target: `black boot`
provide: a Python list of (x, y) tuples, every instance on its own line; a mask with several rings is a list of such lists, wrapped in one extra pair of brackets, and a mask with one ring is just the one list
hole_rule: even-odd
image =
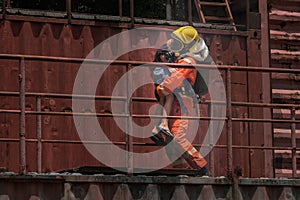
[(204, 167), (202, 168), (198, 170), (197, 169), (196, 176), (206, 176), (210, 177), (211, 175), (209, 171), (208, 171), (206, 167)]

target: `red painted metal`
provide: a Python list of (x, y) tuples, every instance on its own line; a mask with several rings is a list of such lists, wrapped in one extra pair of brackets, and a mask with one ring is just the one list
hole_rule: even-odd
[(19, 78), (20, 84), (19, 86), (20, 90), (19, 92), (20, 96), (19, 100), (20, 108), (20, 116), (19, 120), (20, 124), (19, 126), (20, 142), (20, 155), (19, 153), (20, 158), (20, 162), (19, 173), (21, 174), (25, 174), (26, 172), (26, 135), (25, 108), (26, 103), (25, 94), (25, 76), (26, 78), (25, 71), (25, 65), (24, 58), (21, 58), (20, 62), (19, 73)]
[[(42, 172), (42, 117), (41, 115), (37, 115), (36, 118), (36, 130), (37, 146), (36, 150), (37, 152), (36, 157), (37, 155), (37, 172), (40, 173)], [(41, 97), (39, 96), (37, 97), (36, 106), (37, 112), (41, 112)]]
[[(278, 1), (270, 1), (269, 19), (270, 33), (270, 41), (271, 67), (296, 69), (300, 67), (298, 65), (299, 49), (300, 45), (298, 37), (300, 31), (299, 27), (300, 21), (299, 6), (299, 2), (292, 0), (284, 1), (280, 0)], [(284, 103), (295, 103), (299, 101), (298, 95), (297, 95), (299, 88), (297, 81), (297, 74), (289, 74), (283, 75), (279, 73), (273, 73), (271, 77), (271, 84), (272, 98), (273, 102)], [(275, 177), (297, 177), (297, 152), (291, 149), (289, 152), (275, 150)], [(297, 147), (296, 133), (299, 128), (298, 124), (292, 122), (289, 124), (273, 123), (274, 131), (274, 146), (282, 146)], [(288, 110), (284, 109), (273, 109), (273, 118), (281, 120), (285, 118), (292, 119), (299, 119), (295, 113), (295, 108), (291, 107)], [(291, 134), (282, 134), (287, 132)]]
[(68, 23), (71, 23), (72, 15), (72, 5), (71, 0), (66, 0), (66, 9), (67, 13)]
[(228, 175), (231, 176), (232, 176), (233, 168), (233, 157), (232, 159), (233, 154), (232, 143), (233, 139), (232, 130), (232, 103), (231, 96), (232, 98), (231, 79), (231, 70), (229, 69), (227, 69), (226, 74), (226, 88), (227, 96), (226, 94), (227, 102), (227, 142), (227, 159)]
[[(66, 19), (46, 18), (8, 15), (6, 21), (2, 21), (0, 29), (0, 40), (8, 46), (0, 46), (0, 52), (10, 54), (23, 54), (40, 55), (45, 57), (25, 56), (27, 80), (26, 85), (26, 120), (31, 122), (26, 128), (29, 137), (26, 137), (26, 142), (30, 142), (27, 153), (28, 171), (38, 171), (37, 151), (36, 127), (40, 122), (35, 121), (35, 115), (41, 115), (42, 140), (42, 172), (52, 171), (84, 165), (101, 165), (78, 143), (79, 139), (74, 128), (72, 118), (68, 112), (71, 106), (70, 98), (63, 98), (63, 94), (71, 94), (75, 75), (83, 58), (98, 44), (110, 36), (120, 32), (130, 27), (130, 23), (108, 22), (72, 19), (70, 25)], [(266, 102), (259, 104), (261, 90), (254, 87), (248, 88), (249, 83), (255, 80), (261, 72), (271, 72), (275, 69), (261, 68), (260, 58), (254, 65), (249, 62), (262, 52), (258, 47), (260, 39), (260, 31), (255, 38), (253, 32), (236, 32), (220, 30), (199, 29), (210, 48), (212, 56), (218, 64), (226, 64), (219, 68), (223, 70), (231, 69), (232, 121), (233, 138), (232, 151), (233, 161), (232, 168), (241, 165), (244, 171), (243, 176), (252, 176), (251, 172), (255, 165), (249, 161), (251, 147), (260, 151), (265, 148), (259, 146), (258, 142), (250, 143), (247, 138), (261, 126), (255, 125), (253, 130), (250, 125), (260, 122), (275, 122), (268, 118), (258, 117), (259, 115), (249, 115), (247, 106), (254, 105), (255, 109), (251, 111), (261, 113), (261, 106), (273, 106)], [(120, 61), (108, 71), (100, 84), (105, 83), (106, 87), (98, 90), (97, 95), (103, 97), (96, 106), (99, 111), (99, 117), (104, 117), (101, 122), (111, 139), (116, 143), (124, 147), (125, 143), (125, 136), (114, 126), (114, 122), (110, 119), (108, 102), (110, 94), (117, 80), (126, 71), (123, 64), (143, 64), (135, 61), (124, 62)], [(226, 167), (222, 167), (227, 161), (225, 155), (227, 144), (226, 133), (225, 129), (216, 146), (220, 147), (213, 150), (213, 166), (215, 175), (224, 175), (227, 171)], [(143, 120), (148, 116), (139, 114), (144, 113), (153, 104), (154, 96), (147, 91), (154, 89), (149, 86), (147, 89), (135, 92), (136, 98), (143, 102), (147, 101), (147, 105), (135, 102), (132, 116)], [(10, 84), (0, 86), (0, 91), (18, 91), (15, 81), (7, 78), (17, 74), (14, 68), (2, 68), (2, 66), (16, 66), (11, 56), (7, 56), (0, 64), (1, 74), (6, 74), (2, 81)], [(3, 128), (12, 136), (11, 141), (15, 139), (16, 128), (12, 125), (15, 118), (8, 113), (1, 112), (1, 118), (4, 122)], [(124, 60), (131, 60), (152, 61), (153, 53), (147, 53), (141, 51), (134, 54), (124, 55)], [(14, 110), (19, 114), (18, 108), (15, 103), (19, 99), (16, 97), (5, 97), (5, 105), (0, 110)], [(132, 145), (144, 144), (148, 145), (147, 149), (139, 147), (140, 151), (150, 151), (154, 149), (150, 140), (133, 140)], [(36, 112), (36, 95), (29, 96), (34, 93), (41, 95), (41, 112)], [(205, 129), (199, 131), (199, 135), (194, 142), (200, 146)], [(148, 39), (147, 43), (159, 39), (164, 40), (168, 38), (165, 34)], [(98, 53), (104, 53), (108, 55), (114, 55), (113, 48), (108, 46), (106, 50)], [(253, 177), (264, 176), (264, 171), (254, 173)], [(10, 153), (14, 152), (10, 146), (1, 145)], [(124, 42), (124, 46), (139, 42), (132, 40)], [(11, 171), (17, 171), (12, 163), (7, 168)], [(250, 71), (256, 72), (248, 82), (246, 80), (250, 75)], [(235, 102), (249, 102), (248, 99), (254, 100), (244, 105)], [(253, 68), (244, 69), (246, 65), (257, 66)], [(288, 70), (278, 69), (278, 72), (293, 72)], [(211, 119), (206, 114), (202, 119), (207, 120)], [(258, 168), (265, 168), (258, 163), (255, 163)], [(252, 92), (253, 88), (257, 89), (256, 93)], [(278, 122), (288, 122), (281, 120), (274, 120)], [(15, 142), (8, 143), (13, 146)], [(204, 114), (206, 109), (203, 104)], [(243, 133), (246, 137), (240, 137)], [(63, 157), (66, 153), (69, 157)], [(60, 123), (63, 118), (64, 124)], [(207, 126), (204, 121), (203, 127)], [(7, 162), (4, 157), (3, 163)], [(122, 115), (123, 118), (129, 115)], [(77, 58), (73, 59), (67, 57)]]
[[(248, 67), (240, 68), (233, 66), (220, 66), (220, 68), (235, 70), (235, 68), (238, 70), (249, 70), (264, 71), (271, 72), (272, 68), (267, 69), (252, 67)], [(266, 122), (270, 121), (270, 122), (274, 121), (283, 122), (290, 122), (285, 120), (280, 120), (256, 119), (252, 119), (236, 118), (232, 118), (233, 121), (249, 121), (262, 122)], [(72, 114), (62, 112), (64, 113), (54, 112), (53, 111), (51, 112), (45, 113), (45, 112), (42, 114), (53, 115), (59, 114), (66, 115), (70, 115)], [(292, 70), (284, 69), (285, 70), (279, 69), (274, 69), (275, 71), (279, 70), (280, 71), (291, 72), (289, 71), (294, 71), (296, 70)], [(28, 114), (39, 114), (38, 112), (28, 111), (25, 112)], [(149, 115), (131, 115), (134, 117), (146, 117)], [(42, 57), (36, 57), (39, 59), (43, 59), (48, 60), (52, 58)], [(63, 95), (53, 94), (51, 95), (54, 96), (56, 95), (63, 99)], [(105, 116), (105, 115), (109, 116), (111, 115), (103, 114), (99, 114), (99, 116)], [(239, 146), (241, 147), (236, 146), (235, 148), (247, 148), (248, 147), (245, 147)], [(36, 59), (35, 56), (31, 56), (30, 55), (31, 59)], [(28, 59), (30, 58), (22, 55), (19, 57), (25, 57)], [(258, 103), (254, 104), (252, 105), (257, 106), (258, 106)], [(141, 101), (142, 99), (137, 98), (137, 100)], [(243, 103), (241, 104), (236, 103), (238, 104), (235, 105), (243, 105)], [(261, 149), (266, 149), (265, 147), (261, 147)], [(13, 56), (16, 58), (18, 58), (18, 56)], [(60, 59), (56, 57), (57, 61), (58, 60)], [(15, 93), (8, 93), (11, 94), (17, 94)], [(66, 59), (70, 61), (72, 59)], [(73, 60), (76, 62), (77, 60), (78, 59)], [(40, 96), (41, 94), (35, 94)], [(249, 102), (248, 104), (246, 103), (245, 105), (249, 105)], [(66, 61), (65, 57), (63, 60)], [(70, 97), (72, 96), (68, 95), (66, 95)], [(248, 148), (253, 148), (251, 147), (247, 146), (249, 147)], [(109, 97), (105, 97), (103, 98), (107, 98)], [(46, 95), (47, 94), (42, 94), (44, 95)], [(55, 141), (58, 142), (59, 140)], [(126, 117), (126, 116), (127, 115), (123, 116)], [(125, 61), (120, 61), (123, 62)], [(268, 105), (271, 106), (273, 105)], [(281, 106), (283, 105), (278, 105)]]
[[(291, 124), (291, 141), (293, 150), (292, 151), (292, 177), (295, 178), (297, 177), (297, 161), (296, 152), (297, 154), (296, 150), (297, 146), (296, 139), (296, 123), (294, 122), (292, 123)], [(296, 112), (295, 108), (292, 108), (291, 111), (291, 120), (296, 120), (296, 116), (295, 118)]]

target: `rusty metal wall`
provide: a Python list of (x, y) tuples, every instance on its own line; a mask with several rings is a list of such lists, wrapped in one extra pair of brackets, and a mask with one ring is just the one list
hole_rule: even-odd
[[(72, 24), (66, 24), (65, 19), (30, 17), (11, 15), (6, 15), (6, 20), (1, 20), (0, 29), (0, 43), (5, 45), (0, 45), (0, 54), (19, 54), (72, 57), (83, 58), (98, 44), (110, 36), (119, 33), (123, 30), (127, 30), (132, 24), (113, 22), (94, 22), (83, 20), (74, 20)], [(79, 143), (73, 142), (64, 143), (55, 141), (60, 140), (79, 141), (71, 116), (62, 116), (44, 115), (42, 119), (42, 133), (44, 141), (42, 151), (42, 172), (54, 171), (81, 166), (103, 165), (88, 153), (84, 146)], [(217, 64), (224, 64), (240, 66), (254, 65), (261, 66), (259, 57), (260, 53), (260, 31), (236, 32), (221, 30), (211, 30), (199, 29), (210, 48), (211, 54)], [(75, 77), (80, 64), (46, 61), (26, 61), (26, 92), (54, 93), (71, 94)], [(17, 140), (19, 136), (19, 117), (15, 114), (1, 113), (0, 118), (1, 124), (0, 128), (1, 138), (6, 138), (10, 141), (0, 141), (1, 152), (0, 167), (4, 167), (8, 171), (19, 172), (19, 145)], [(260, 75), (250, 72), (232, 71), (232, 101), (243, 102), (260, 102), (261, 87), (254, 87), (251, 83), (256, 82)], [(264, 157), (264, 151), (258, 150), (240, 149), (234, 148), (233, 153), (233, 166), (242, 168), (244, 177), (258, 177), (265, 176), (265, 163), (260, 163), (260, 158)], [(261, 136), (261, 126), (244, 122), (233, 122), (233, 145), (262, 145), (265, 140)], [(0, 91), (18, 92), (18, 74), (19, 62), (6, 59), (0, 61), (1, 82)], [(110, 95), (117, 80), (125, 71), (124, 65), (111, 68), (101, 82), (106, 87), (99, 87), (98, 93), (102, 95)], [(70, 111), (72, 100), (52, 97), (41, 97), (41, 111)], [(215, 148), (210, 154), (214, 159), (213, 163), (208, 164), (214, 166), (213, 175), (218, 176), (227, 174), (226, 157), (226, 148)], [(101, 122), (110, 139), (115, 142), (125, 142), (125, 136), (114, 124), (113, 119), (105, 118)], [(36, 142), (30, 142), (27, 147), (27, 171), (37, 171)], [(36, 115), (26, 115), (26, 134), (28, 139), (36, 139)], [(123, 60), (131, 60), (152, 61), (153, 53), (141, 51), (122, 56)], [(1, 96), (1, 109), (8, 109), (17, 110), (19, 101), (16, 96)], [(233, 117), (240, 118), (245, 118), (254, 113), (261, 113), (261, 107), (249, 112), (248, 108), (241, 106), (233, 106)], [(29, 96), (26, 100), (26, 111), (37, 110), (36, 98)], [(100, 100), (96, 106), (97, 111), (104, 113), (109, 112), (108, 103)], [(140, 37), (140, 42), (150, 42), (161, 39), (167, 39), (167, 35), (157, 35), (153, 38)], [(140, 97), (154, 97), (148, 91), (153, 89), (149, 87), (134, 94)], [(150, 104), (135, 105), (135, 111), (146, 112)], [(217, 145), (227, 145), (226, 131), (224, 130)], [(116, 54), (109, 45), (105, 51), (96, 53)], [(201, 132), (205, 130), (199, 130), (199, 137), (193, 142), (199, 144), (202, 140)], [(130, 41), (123, 41), (127, 44), (135, 44), (139, 42), (133, 39)], [(148, 138), (136, 141), (152, 143)], [(150, 150), (157, 147), (149, 146), (146, 149)], [(136, 148), (140, 151), (147, 151), (143, 148)], [(203, 105), (203, 113), (207, 112)], [(208, 124), (204, 122), (204, 127)]]
[[(278, 68), (299, 69), (300, 47), (300, 2), (288, 0), (286, 1), (279, 0), (277, 1), (270, 1), (269, 19), (270, 29), (270, 40), (271, 62), (271, 67)], [(300, 89), (299, 80), (299, 75), (291, 73), (287, 74), (277, 73), (272, 73), (271, 78), (272, 101), (278, 103), (291, 103), (298, 104), (300, 99), (299, 93)], [(275, 158), (275, 166), (276, 170), (275, 172), (277, 177), (290, 177), (295, 175), (295, 170), (299, 169), (299, 151), (274, 150)], [(299, 146), (299, 124), (292, 125), (288, 124), (277, 123), (273, 125), (274, 139), (274, 146), (286, 146), (295, 148)], [(273, 109), (273, 118), (278, 119), (300, 119), (299, 115), (299, 111), (292, 108), (287, 108), (283, 109)]]

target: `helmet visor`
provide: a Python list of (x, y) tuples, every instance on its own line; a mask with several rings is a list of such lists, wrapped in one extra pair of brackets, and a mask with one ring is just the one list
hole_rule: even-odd
[(180, 52), (184, 47), (184, 43), (183, 45), (182, 41), (179, 40), (175, 37), (171, 39), (170, 38), (168, 46), (171, 51), (176, 52)]

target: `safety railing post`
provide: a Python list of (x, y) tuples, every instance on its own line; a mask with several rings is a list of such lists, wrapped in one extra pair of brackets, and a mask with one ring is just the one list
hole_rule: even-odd
[(123, 7), (123, 0), (119, 0), (118, 2), (119, 8), (119, 16), (122, 17), (123, 15), (123, 9), (122, 11)]
[(130, 0), (130, 12), (131, 24), (132, 28), (134, 25), (134, 0)]
[(131, 102), (131, 87), (132, 87), (131, 83), (132, 79), (130, 69), (131, 64), (127, 64), (129, 65), (126, 65), (126, 94), (125, 111), (126, 116), (127, 114), (126, 122), (126, 126), (125, 124), (126, 130), (126, 144), (127, 160), (126, 158), (127, 171), (128, 175), (132, 175), (133, 173), (133, 139), (131, 135), (132, 135), (132, 120), (131, 115), (132, 111)]
[[(296, 124), (297, 123), (293, 122), (291, 124), (291, 134), (292, 150), (292, 174), (293, 178), (296, 178), (297, 176), (297, 159), (296, 155), (297, 151), (296, 150), (297, 146), (296, 141)], [(291, 111), (291, 120), (295, 121), (296, 119), (296, 112), (295, 108), (292, 108)]]
[(238, 199), (238, 182), (237, 178), (233, 172), (233, 154), (232, 135), (232, 100), (231, 75), (231, 70), (229, 67), (226, 71), (226, 86), (227, 106), (227, 164), (228, 176), (232, 181), (232, 199)]
[[(39, 114), (37, 114), (36, 117), (36, 128), (37, 146), (37, 172), (40, 173), (42, 172), (42, 140), (42, 123), (41, 118), (43, 117)], [(37, 112), (41, 112), (41, 98), (39, 95), (36, 102)]]
[(20, 59), (19, 68), (19, 104), (20, 108), (19, 123), (19, 136), (20, 142), (19, 147), (20, 155), (20, 166), (19, 170), (20, 174), (25, 174), (26, 172), (26, 132), (25, 109), (25, 63), (24, 58), (22, 58)]
[(66, 0), (66, 10), (67, 14), (68, 24), (72, 23), (71, 22), (72, 16), (72, 5), (71, 7), (72, 3), (71, 0)]
[(232, 147), (232, 110), (231, 87), (231, 70), (228, 68), (226, 72), (226, 85), (227, 91), (226, 89), (227, 103), (227, 165), (228, 175), (232, 176), (232, 154), (233, 156)]
[[(214, 177), (215, 167), (214, 150), (213, 152), (214, 146), (214, 131), (215, 131), (213, 127), (215, 126), (211, 126), (211, 128), (209, 130), (209, 147), (210, 151), (209, 156), (209, 169), (211, 173), (212, 174), (210, 175)], [(215, 111), (213, 110), (211, 109), (214, 109), (212, 105), (210, 104), (208, 104), (208, 113), (211, 113)], [(201, 115), (200, 116), (201, 118)]]
[(6, 9), (8, 5), (6, 4), (8, 4), (8, 0), (3, 0), (2, 3), (2, 8), (1, 6), (2, 10), (2, 18), (5, 19)]
[(188, 0), (188, 10), (187, 8), (188, 12), (188, 21), (191, 26), (193, 22), (192, 21), (192, 0)]

